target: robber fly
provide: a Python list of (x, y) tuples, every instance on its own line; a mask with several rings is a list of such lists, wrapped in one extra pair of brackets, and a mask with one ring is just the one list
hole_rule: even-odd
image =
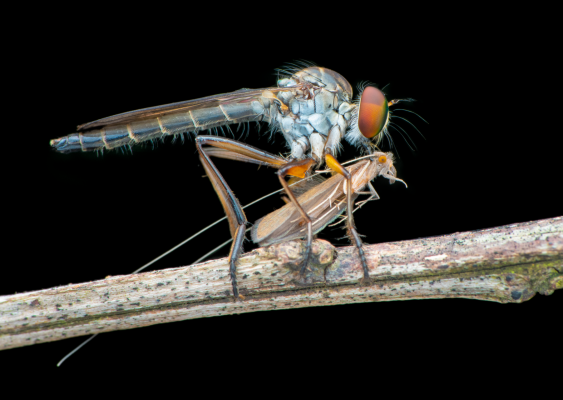
[(128, 146), (169, 136), (177, 137), (187, 133), (199, 134), (200, 132), (234, 124), (253, 121), (263, 121), (270, 123), (272, 131), (280, 131), (285, 138), (290, 151), (289, 159), (312, 158), (319, 166), (327, 154), (335, 156), (344, 136), (349, 143), (365, 149), (377, 144), (387, 135), (390, 118), (389, 107), (402, 100), (388, 101), (382, 91), (372, 86), (361, 88), (360, 96), (353, 102), (353, 88), (341, 74), (326, 68), (308, 67), (303, 69), (284, 72), (285, 76), (278, 81), (278, 87), (255, 89), (243, 89), (233, 92), (128, 112), (101, 119), (78, 126), (78, 132), (56, 139), (51, 140), (50, 144), (55, 150), (63, 153), (111, 149)]

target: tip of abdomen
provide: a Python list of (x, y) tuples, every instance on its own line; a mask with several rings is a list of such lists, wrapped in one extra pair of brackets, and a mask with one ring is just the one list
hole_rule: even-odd
[(78, 151), (83, 151), (79, 140), (75, 141), (71, 140), (72, 136), (68, 136), (64, 137), (50, 140), (50, 146), (56, 151), (63, 153), (73, 152)]

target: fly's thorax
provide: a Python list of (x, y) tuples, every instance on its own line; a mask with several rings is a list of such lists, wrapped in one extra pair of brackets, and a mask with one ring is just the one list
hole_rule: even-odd
[(307, 82), (313, 85), (322, 87), (333, 92), (338, 92), (349, 100), (353, 94), (353, 89), (349, 83), (341, 74), (329, 69), (321, 67), (307, 67), (293, 74), (292, 79), (301, 82)]
[[(298, 158), (298, 154), (294, 152), (303, 150), (305, 154), (319, 160), (324, 156), (325, 146), (329, 146), (330, 154), (335, 154), (339, 149), (341, 139), (347, 130), (352, 118), (352, 113), (355, 106), (350, 100), (352, 96), (352, 88), (346, 79), (334, 71), (319, 67), (309, 67), (296, 72), (290, 77), (278, 81), (279, 87), (287, 87), (288, 91), (281, 91), (277, 93), (277, 100), (279, 104), (276, 121), (280, 129), (286, 138), (288, 145), (292, 150), (292, 157)], [(296, 146), (295, 141), (307, 142), (306, 148)], [(330, 136), (330, 143), (326, 142)]]

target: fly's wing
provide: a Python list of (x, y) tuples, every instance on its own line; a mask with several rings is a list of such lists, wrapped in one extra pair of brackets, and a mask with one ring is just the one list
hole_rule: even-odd
[[(319, 232), (342, 213), (346, 208), (346, 201), (343, 186), (345, 179), (340, 175), (336, 175), (308, 190), (296, 199), (312, 220), (314, 233)], [(290, 240), (307, 237), (306, 225), (294, 204), (290, 203), (262, 218), (255, 223), (251, 231), (252, 240), (262, 246)]]
[(291, 91), (296, 88), (243, 89), (229, 93), (133, 111), (101, 119), (78, 126), (78, 132), (52, 140), (50, 144), (57, 151), (63, 153), (92, 151), (105, 149), (109, 150), (123, 146), (131, 146), (142, 142), (169, 136), (181, 135), (187, 132), (199, 133), (201, 131), (243, 122), (260, 121), (270, 122), (272, 113), (276, 113), (277, 106), (272, 100), (274, 92)]
[(143, 119), (161, 117), (170, 114), (181, 112), (186, 112), (197, 109), (218, 107), (226, 104), (251, 102), (261, 97), (264, 91), (276, 92), (289, 89), (285, 88), (264, 88), (262, 89), (241, 89), (233, 92), (211, 96), (164, 105), (156, 106), (128, 112), (100, 119), (77, 126), (77, 131), (85, 131), (93, 129), (97, 129), (108, 126), (126, 124)]

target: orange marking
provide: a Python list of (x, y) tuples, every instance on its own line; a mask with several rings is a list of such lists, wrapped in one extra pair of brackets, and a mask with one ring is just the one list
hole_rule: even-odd
[(288, 175), (297, 176), (295, 177), (303, 178), (305, 177), (305, 173), (307, 172), (314, 161), (312, 159), (308, 159), (306, 163), (302, 165), (298, 165), (290, 168), (287, 172)]
[(287, 111), (289, 108), (280, 100), (279, 100), (275, 94), (268, 90), (266, 90), (262, 92), (262, 96), (269, 99), (276, 100), (279, 104), (280, 108), (284, 111)]
[(378, 158), (378, 162), (382, 164), (387, 162), (387, 157), (383, 155)]
[(340, 174), (345, 175), (342, 165), (330, 154), (325, 155), (325, 161), (327, 166), (334, 171)]

